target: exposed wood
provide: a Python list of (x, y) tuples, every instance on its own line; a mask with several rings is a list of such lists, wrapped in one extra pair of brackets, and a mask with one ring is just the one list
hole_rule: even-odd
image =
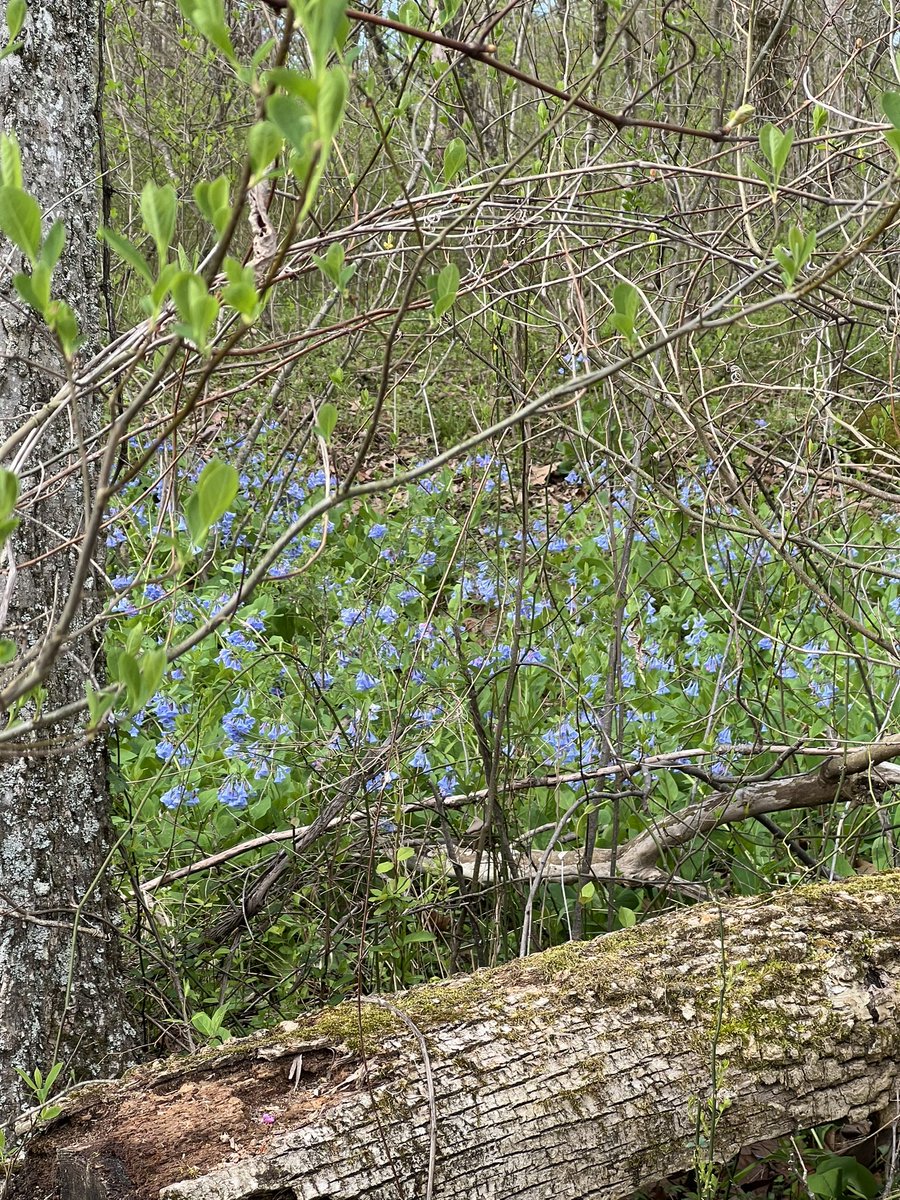
[(900, 872), (686, 909), (589, 943), (574, 943), (469, 977), (426, 985), (388, 1000), (345, 1005), (214, 1051), (139, 1069), (120, 1084), (73, 1096), (70, 1107), (31, 1145), (17, 1196), (59, 1196), (59, 1152), (120, 1159), (135, 1200), (257, 1200), (263, 1197), (425, 1200), (433, 1145), (435, 1199), (543, 1200), (545, 1196), (616, 1198), (695, 1161), (698, 1122), (713, 1130), (713, 1157), (724, 1160), (746, 1144), (839, 1118), (858, 1119), (889, 1105), (900, 1080)]

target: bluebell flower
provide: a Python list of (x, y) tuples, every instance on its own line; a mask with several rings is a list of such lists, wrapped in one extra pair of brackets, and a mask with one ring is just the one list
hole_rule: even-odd
[(444, 799), (456, 793), (459, 785), (457, 778), (450, 768), (447, 768), (437, 784), (439, 792)]
[(367, 536), (372, 540), (380, 540), (386, 536), (388, 532), (388, 528), (386, 525), (379, 523), (374, 523), (370, 529)]
[(400, 616), (391, 605), (385, 604), (380, 607), (376, 612), (376, 616), (378, 620), (385, 624), (392, 625), (396, 623)]
[(273, 782), (276, 784), (280, 784), (290, 777), (290, 768), (283, 764), (277, 764), (274, 769), (272, 776)]
[(230, 808), (239, 809), (246, 807), (248, 798), (253, 793), (249, 783), (240, 777), (228, 776), (218, 788), (218, 800)]
[(760, 649), (764, 651), (769, 651), (773, 649), (774, 643), (772, 638), (766, 635), (760, 638), (757, 644)]
[(174, 730), (179, 709), (175, 702), (161, 693), (157, 693), (150, 701), (150, 705), (162, 729), (168, 733)]
[(413, 602), (419, 599), (420, 593), (417, 589), (411, 588), (405, 588), (398, 594), (398, 599), (400, 603), (405, 605)]
[(421, 553), (417, 562), (418, 567), (424, 569), (428, 569), (434, 566), (437, 560), (437, 556), (435, 552), (431, 550), (426, 550)]
[(565, 477), (565, 483), (571, 486), (579, 486), (582, 482), (582, 478), (578, 471), (572, 468)]
[(154, 583), (149, 583), (145, 586), (144, 593), (145, 599), (152, 603), (161, 599), (165, 594), (165, 590), (161, 585)]
[(229, 632), (226, 636), (226, 641), (230, 646), (239, 649), (243, 649), (253, 653), (257, 648), (256, 643), (251, 639), (247, 638), (245, 634), (239, 630), (235, 630)]
[(126, 590), (134, 581), (134, 576), (130, 575), (115, 576), (111, 581), (111, 585), (114, 591), (119, 592)]
[(240, 657), (228, 646), (223, 646), (215, 660), (222, 666), (228, 669), (235, 670), (242, 670), (244, 665)]
[(414, 770), (430, 771), (431, 767), (428, 757), (423, 748), (419, 747), (414, 753), (409, 761), (410, 768)]
[(250, 735), (256, 724), (256, 719), (246, 711), (244, 705), (238, 704), (222, 717), (222, 727), (227, 737), (233, 742), (240, 742)]
[(255, 631), (262, 632), (265, 630), (265, 618), (268, 613), (264, 609), (246, 618), (246, 624)]
[[(398, 774), (393, 771), (385, 771), (379, 773), (367, 781), (365, 789), (368, 793), (385, 790), (398, 778)], [(397, 828), (392, 822), (384, 821), (380, 821), (378, 826), (380, 831), (385, 832), (392, 832)], [(391, 827), (386, 829), (385, 826)]]
[(357, 608), (342, 608), (340, 612), (340, 619), (342, 624), (349, 629), (353, 628), (364, 620), (365, 615), (364, 611)]
[(683, 692), (686, 697), (695, 698), (699, 696), (699, 681), (696, 679), (692, 679), (688, 684), (683, 687)]
[(360, 670), (357, 675), (355, 681), (356, 690), (360, 692), (366, 692), (375, 688), (378, 686), (378, 681), (372, 676), (364, 670)]
[(155, 749), (156, 756), (164, 762), (170, 762), (176, 753), (176, 746), (167, 738), (162, 738), (157, 743)]
[(178, 783), (160, 796), (160, 803), (168, 809), (176, 809), (183, 805), (192, 806), (199, 803), (199, 797), (196, 789), (187, 789), (184, 784)]
[(313, 674), (314, 681), (321, 690), (325, 691), (331, 688), (334, 682), (334, 678), (329, 671), (323, 669)]

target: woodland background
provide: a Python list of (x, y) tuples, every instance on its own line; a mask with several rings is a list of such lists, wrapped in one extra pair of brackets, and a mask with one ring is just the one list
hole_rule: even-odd
[[(500, 8), (459, 0), (346, 12), (332, 4), (113, 3), (102, 13), (101, 122), (96, 150), (103, 235), (96, 330), (79, 345), (64, 312), (37, 294), (54, 212), (35, 187), (45, 234), (34, 243), (15, 190), (30, 187), (28, 145), (4, 142), (0, 226), (26, 266), (14, 303), (50, 331), (61, 404), (90, 392), (93, 414), (68, 448), (32, 446), (27, 423), (4, 446), (3, 519), (87, 470), (85, 517), (52, 553), (87, 545), (97, 600), (65, 645), (81, 671), (66, 699), (33, 675), (15, 620), (9, 620), (6, 747), (49, 733), (58, 770), (64, 743), (108, 759), (113, 804), (104, 879), (121, 912), (120, 1011), (139, 1056), (196, 1050), (360, 994), (389, 992), (632, 926), (691, 903), (896, 869), (900, 852), (891, 774), (844, 793), (844, 769), (822, 769), (819, 789), (795, 786), (825, 762), (857, 772), (893, 757), (900, 683), (900, 424), (895, 410), (900, 24), (889, 3), (514, 1)], [(773, 1194), (874, 1197), (891, 1179), (890, 1138), (827, 1128), (670, 1186), (707, 1195), (755, 1186)], [(39, 1108), (70, 1078), (76, 1056), (58, 1036), (51, 1053), (19, 1063)], [(13, 0), (6, 13), (11, 44), (28, 37), (34, 15)]]

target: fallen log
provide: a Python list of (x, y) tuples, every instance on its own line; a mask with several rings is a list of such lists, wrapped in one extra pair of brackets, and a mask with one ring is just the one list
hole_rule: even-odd
[(543, 1200), (546, 1196), (613, 1199), (700, 1161), (724, 1161), (744, 1145), (842, 1118), (856, 1120), (892, 1104), (900, 1081), (900, 872), (692, 907), (586, 943), (573, 943), (467, 977), (435, 982), (392, 997), (345, 1003), (302, 1020), (183, 1059), (142, 1066), (121, 1081), (72, 1095), (61, 1114), (34, 1138), (15, 1180), (15, 1197), (90, 1200), (312, 1200), (324, 1197), (377, 1200)]

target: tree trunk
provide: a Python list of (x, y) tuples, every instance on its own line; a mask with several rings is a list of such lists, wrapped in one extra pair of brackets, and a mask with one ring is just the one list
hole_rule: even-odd
[[(120, 981), (105, 868), (110, 845), (105, 753), (99, 744), (82, 745), (74, 723), (30, 740), (0, 761), (0, 1129), (14, 1118), (26, 1096), (14, 1068), (45, 1071), (56, 1060), (69, 1072), (115, 1074), (125, 1036)], [(25, 183), (45, 212), (45, 232), (54, 218), (64, 221), (68, 241), (54, 280), (54, 295), (72, 305), (89, 349), (98, 341), (100, 288), (97, 234), (98, 0), (29, 0), (22, 50), (0, 62), (0, 127), (19, 138)], [(100, 397), (84, 397), (75, 420), (70, 408), (46, 426), (30, 452), (2, 464), (21, 476), (20, 528), (0, 557), (1, 623), (23, 652), (39, 646), (71, 591), (73, 566), (86, 513), (80, 438), (99, 427)], [(11, 276), (23, 267), (21, 257), (0, 237), (0, 428), (5, 438), (57, 391), (65, 362), (40, 319), (15, 296)], [(101, 674), (99, 637), (81, 636), (66, 643), (43, 687), (43, 705), (57, 707), (85, 695), (85, 681)], [(97, 612), (98, 579), (88, 578), (77, 625)]]
[(356, 1200), (472, 1200), (544, 1200), (545, 1196), (618, 1198), (649, 1182), (702, 1161), (723, 1161), (745, 1145), (838, 1118), (856, 1119), (887, 1107), (897, 1096), (900, 1015), (900, 872), (688, 909), (588, 943), (573, 943), (469, 977), (429, 984), (391, 999), (348, 1002), (308, 1019), (183, 1060), (141, 1069), (120, 1084), (70, 1099), (66, 1111), (32, 1145), (15, 1194), (33, 1199), (66, 1194), (59, 1178), (87, 1180), (83, 1195), (175, 1200)]

